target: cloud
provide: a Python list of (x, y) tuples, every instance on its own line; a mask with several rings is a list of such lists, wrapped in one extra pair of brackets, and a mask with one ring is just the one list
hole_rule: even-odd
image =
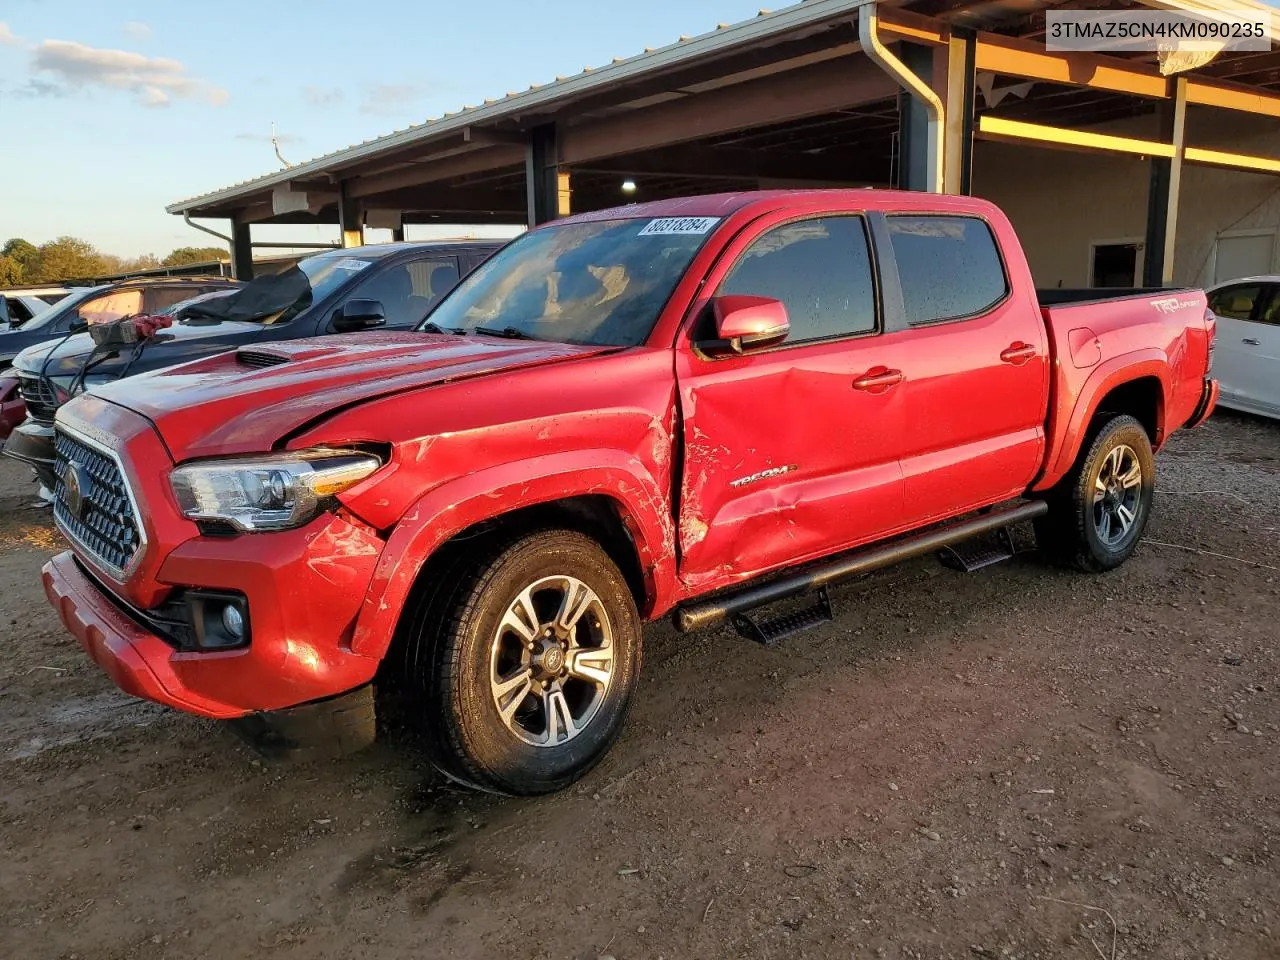
[(229, 98), (227, 91), (189, 75), (185, 66), (178, 61), (166, 58), (149, 58), (141, 54), (118, 50), (95, 48), (74, 41), (46, 40), (36, 46), (33, 56), (33, 66), (36, 71), (53, 74), (66, 85), (79, 88), (100, 87), (134, 93), (143, 105), (151, 107), (167, 107), (173, 99), (203, 100), (215, 106), (222, 106)]
[(126, 22), (123, 29), (126, 35), (132, 39), (139, 40), (144, 40), (152, 37), (152, 29), (148, 24), (136, 21)]
[(368, 88), (360, 108), (362, 113), (383, 113), (398, 112), (398, 108), (420, 96), (422, 90), (415, 84), (382, 84)]
[(8, 22), (0, 21), (0, 45), (22, 45), (23, 39), (15, 35), (7, 23)]
[(55, 98), (64, 98), (70, 96), (71, 91), (66, 87), (37, 78), (30, 78), (24, 85), (13, 90), (15, 96), (26, 99)]
[(307, 102), (314, 106), (328, 106), (340, 102), (344, 96), (343, 91), (339, 88), (327, 88), (310, 85), (303, 90), (303, 95)]

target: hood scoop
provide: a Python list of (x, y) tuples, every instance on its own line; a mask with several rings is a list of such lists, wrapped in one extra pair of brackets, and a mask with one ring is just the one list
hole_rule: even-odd
[(241, 349), (236, 352), (237, 361), (242, 365), (254, 368), (262, 368), (274, 366), (286, 363), (289, 358), (279, 354), (258, 350), (249, 350)]

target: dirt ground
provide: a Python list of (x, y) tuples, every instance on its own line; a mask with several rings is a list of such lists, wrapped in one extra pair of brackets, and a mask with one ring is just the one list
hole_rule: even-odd
[(39, 565), (61, 547), (45, 513), (26, 507), (34, 491), (16, 465), (0, 465), (0, 624), (6, 625), (0, 671), (0, 958), (583, 958), (1091, 958), (1273, 958), (1280, 955), (1280, 658), (1276, 643), (1280, 606), (1280, 424), (1219, 413), (1204, 429), (1178, 436), (1159, 460), (1158, 502), (1146, 543), (1122, 571), (1093, 579), (1048, 569), (1032, 554), (969, 576), (922, 560), (837, 591), (838, 620), (767, 650), (724, 631), (682, 638), (664, 623), (647, 629), (646, 672), (627, 731), (607, 761), (575, 789), (551, 798), (513, 802), (464, 793), (440, 782), (402, 734), (349, 761), (305, 767), (264, 763), (220, 727), (122, 696), (62, 631), (39, 586)]

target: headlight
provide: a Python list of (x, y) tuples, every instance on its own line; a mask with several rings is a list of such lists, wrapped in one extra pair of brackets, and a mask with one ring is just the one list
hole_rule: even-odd
[(295, 528), (308, 522), (329, 505), (335, 495), (365, 479), (382, 466), (381, 459), (369, 453), (349, 450), (318, 449), (252, 458), (198, 462), (176, 468), (170, 476), (171, 486), (182, 513), (191, 520), (223, 520), (244, 533)]

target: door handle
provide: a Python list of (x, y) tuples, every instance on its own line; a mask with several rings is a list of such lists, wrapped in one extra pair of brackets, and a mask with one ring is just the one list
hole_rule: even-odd
[(900, 370), (877, 367), (868, 372), (853, 382), (853, 389), (864, 391), (881, 392), (903, 381), (904, 377)]
[(1260, 346), (1260, 341), (1256, 339), (1252, 338), (1243, 338), (1242, 343), (1253, 346)]
[(1020, 365), (1035, 357), (1038, 349), (1033, 345), (1021, 342), (1016, 342), (1008, 347), (999, 355), (1002, 362)]

